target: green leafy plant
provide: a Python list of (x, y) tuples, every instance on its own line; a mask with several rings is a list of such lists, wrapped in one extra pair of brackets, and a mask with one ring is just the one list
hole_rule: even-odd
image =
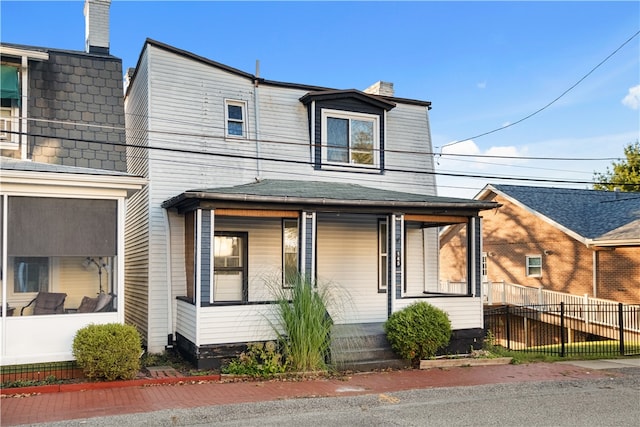
[(293, 277), (287, 288), (273, 286), (278, 308), (278, 321), (272, 325), (278, 335), (283, 346), (284, 353), (288, 360), (290, 369), (299, 372), (305, 372), (323, 370), (327, 369), (327, 361), (330, 345), (330, 335), (333, 322), (327, 310), (332, 298), (329, 286), (320, 286), (307, 276), (298, 275)]
[(74, 338), (72, 350), (78, 365), (82, 368), (86, 378), (111, 380), (122, 379), (133, 379), (140, 370), (140, 357), (142, 352), (140, 335), (133, 326), (114, 323), (100, 325), (92, 324), (78, 330)]
[(287, 368), (287, 362), (279, 351), (276, 342), (269, 341), (264, 344), (260, 342), (256, 343), (250, 343), (247, 347), (247, 351), (240, 354), (238, 358), (230, 362), (227, 366), (223, 367), (222, 372), (226, 374), (245, 375), (256, 377), (269, 377), (277, 374), (286, 372)]
[(394, 350), (403, 358), (414, 361), (433, 357), (439, 349), (445, 347), (449, 342), (451, 335), (451, 325), (447, 313), (425, 302), (418, 302), (408, 306), (401, 310), (392, 314), (384, 324), (384, 328), (389, 342)]

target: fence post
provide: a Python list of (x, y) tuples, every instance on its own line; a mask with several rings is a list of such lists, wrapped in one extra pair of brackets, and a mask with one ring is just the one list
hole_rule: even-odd
[(506, 329), (507, 349), (511, 350), (510, 343), (510, 309), (508, 305), (506, 307), (506, 319), (505, 323)]
[(503, 279), (502, 284), (502, 304), (506, 304), (506, 283)]
[(620, 351), (620, 355), (623, 356), (625, 355), (624, 329), (624, 327), (623, 304), (624, 303), (618, 303), (618, 313), (619, 333)]
[(564, 302), (560, 302), (560, 328), (561, 348), (560, 357), (565, 357), (565, 340), (564, 313), (565, 311)]
[(489, 305), (493, 305), (493, 290), (492, 283), (491, 281), (487, 281), (486, 285), (487, 291), (487, 301)]
[(542, 287), (539, 287), (538, 290), (538, 305), (543, 305), (543, 298)]
[(582, 309), (583, 319), (586, 325), (589, 323), (589, 309), (588, 311), (589, 298), (588, 294), (584, 294), (583, 303), (583, 311)]

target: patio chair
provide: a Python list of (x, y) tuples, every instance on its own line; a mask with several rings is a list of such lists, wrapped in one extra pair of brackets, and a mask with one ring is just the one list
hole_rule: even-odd
[(112, 296), (107, 294), (102, 293), (97, 296), (99, 297), (92, 298), (87, 296), (83, 297), (80, 305), (77, 310), (78, 314), (79, 313), (109, 312), (111, 308), (110, 304), (113, 298)]
[(61, 293), (39, 292), (35, 298), (22, 308), (20, 314), (22, 316), (25, 309), (33, 304), (33, 315), (58, 314), (64, 314), (64, 304), (67, 294), (65, 293)]

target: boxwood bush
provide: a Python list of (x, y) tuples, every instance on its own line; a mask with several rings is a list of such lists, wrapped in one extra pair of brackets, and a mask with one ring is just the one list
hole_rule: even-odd
[(385, 323), (384, 327), (388, 340), (392, 347), (402, 358), (414, 361), (433, 357), (438, 349), (445, 347), (449, 342), (451, 335), (451, 324), (447, 313), (425, 302), (417, 302), (391, 315)]
[(72, 351), (77, 363), (83, 370), (86, 377), (92, 379), (116, 380), (121, 379), (134, 379), (140, 369), (140, 356), (142, 352), (140, 335), (134, 326), (114, 323), (97, 325), (92, 324), (78, 330), (74, 338)]

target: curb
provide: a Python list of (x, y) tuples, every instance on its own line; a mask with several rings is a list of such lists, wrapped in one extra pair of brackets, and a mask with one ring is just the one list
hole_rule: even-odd
[(503, 357), (499, 358), (473, 359), (448, 359), (426, 360), (420, 360), (420, 369), (442, 368), (455, 367), (485, 366), (498, 365), (504, 365), (512, 363), (513, 358), (509, 357)]
[(105, 389), (132, 387), (140, 387), (160, 385), (193, 384), (204, 382), (221, 381), (221, 375), (217, 374), (213, 375), (163, 378), (144, 378), (131, 380), (96, 382), (90, 382), (66, 384), (59, 384), (10, 388), (5, 388), (0, 390), (0, 395), (20, 395), (83, 391)]

